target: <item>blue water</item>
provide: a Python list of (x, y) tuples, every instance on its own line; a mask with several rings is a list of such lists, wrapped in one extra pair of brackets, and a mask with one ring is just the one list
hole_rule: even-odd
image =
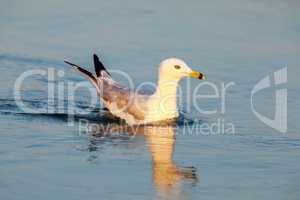
[[(147, 1), (63, 1), (11, 1), (0, 2), (0, 198), (9, 200), (22, 199), (228, 199), (300, 199), (300, 145), (299, 120), (300, 103), (299, 84), (300, 26), (299, 1), (192, 1), (188, 2), (178, 1), (153, 2)], [(221, 87), (221, 83), (236, 83), (226, 91), (226, 112), (221, 114), (220, 98), (199, 100), (195, 103), (208, 110), (217, 109), (217, 114), (211, 115), (199, 114), (189, 98), (192, 94), (190, 90), (183, 89), (180, 107), (183, 114), (177, 126), (153, 127), (143, 127), (134, 133), (120, 128), (120, 124), (103, 119), (101, 105), (89, 106), (89, 93), (84, 89), (78, 90), (75, 96), (76, 107), (94, 110), (89, 114), (75, 114), (75, 123), (70, 127), (66, 108), (57, 112), (59, 105), (68, 104), (66, 92), (51, 105), (48, 100), (47, 76), (32, 76), (24, 81), (21, 91), (22, 99), (29, 108), (45, 110), (38, 114), (24, 111), (17, 106), (14, 97), (14, 83), (23, 72), (33, 69), (64, 71), (64, 76), (53, 82), (56, 88), (61, 81), (77, 83), (85, 80), (62, 62), (67, 59), (93, 70), (91, 54), (97, 52), (109, 69), (119, 69), (133, 76), (135, 86), (146, 81), (156, 82), (157, 76), (157, 66), (162, 59), (175, 56), (183, 59), (206, 75), (209, 82)], [(287, 133), (282, 133), (261, 122), (251, 110), (250, 101), (251, 90), (259, 80), (287, 66), (287, 84), (280, 87), (288, 90), (288, 112)], [(274, 114), (274, 86), (255, 96), (255, 109), (271, 118)], [(220, 134), (210, 131), (200, 134), (198, 129), (190, 129), (203, 123), (214, 124), (218, 119), (234, 124), (234, 133)], [(80, 119), (108, 127), (104, 132), (95, 131), (79, 132)], [(199, 82), (190, 79), (181, 81), (182, 88), (196, 88)], [(203, 87), (201, 91), (206, 94), (212, 91)], [(48, 107), (55, 109), (53, 114), (46, 111)], [(121, 76), (114, 79), (122, 82)], [(188, 119), (190, 123), (180, 123)]]

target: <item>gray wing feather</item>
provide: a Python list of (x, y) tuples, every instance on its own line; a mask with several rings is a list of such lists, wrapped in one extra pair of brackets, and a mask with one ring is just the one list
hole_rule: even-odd
[(147, 106), (147, 97), (146, 95), (142, 95), (122, 85), (117, 83), (113, 80), (111, 78), (105, 77), (101, 78), (100, 76), (99, 80), (100, 90), (100, 96), (104, 101), (106, 103), (111, 104), (115, 104), (117, 107), (117, 109), (121, 110), (126, 113), (131, 115), (137, 120), (143, 120), (145, 117), (145, 113), (147, 109), (146, 104)]

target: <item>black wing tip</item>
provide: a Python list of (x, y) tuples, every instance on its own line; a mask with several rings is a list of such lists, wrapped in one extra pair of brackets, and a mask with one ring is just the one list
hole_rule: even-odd
[(94, 62), (95, 70), (96, 74), (98, 77), (101, 76), (101, 71), (105, 71), (110, 77), (110, 74), (106, 69), (103, 64), (99, 59), (98, 55), (95, 53), (93, 54)]
[[(110, 74), (105, 68), (102, 62), (100, 61), (98, 56), (96, 56), (98, 55), (94, 53), (93, 55), (94, 61), (95, 70), (97, 77), (101, 76), (101, 71), (105, 71), (109, 76), (111, 76)], [(64, 62), (78, 69), (83, 70), (81, 69), (84, 69), (79, 66), (68, 61), (69, 60), (64, 60)]]
[(70, 65), (74, 68), (78, 70), (80, 72), (84, 74), (90, 78), (91, 81), (92, 79), (92, 82), (97, 83), (97, 81), (92, 73), (87, 70), (85, 70), (85, 69), (81, 67), (66, 60), (64, 60), (64, 62)]
[(99, 77), (102, 70), (103, 70), (103, 66), (101, 62), (99, 60), (98, 56), (95, 54), (93, 54), (94, 64), (95, 70), (97, 77)]
[(99, 61), (99, 56), (98, 58), (97, 54), (94, 53), (93, 55), (94, 59), (98, 59)]
[(75, 66), (76, 65), (72, 63), (67, 60), (64, 60), (65, 63), (71, 65), (71, 66)]
[(99, 65), (100, 65), (101, 69), (105, 68), (104, 67), (103, 63), (101, 62), (97, 54), (93, 53), (95, 54), (93, 54), (94, 64)]

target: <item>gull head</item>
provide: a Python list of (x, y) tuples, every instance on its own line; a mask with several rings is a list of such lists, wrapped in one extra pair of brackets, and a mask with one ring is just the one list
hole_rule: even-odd
[(206, 77), (200, 72), (192, 70), (183, 60), (176, 58), (169, 58), (161, 62), (159, 69), (160, 75), (161, 76), (174, 80), (179, 80), (185, 77), (192, 77), (196, 78), (200, 80), (206, 80)]

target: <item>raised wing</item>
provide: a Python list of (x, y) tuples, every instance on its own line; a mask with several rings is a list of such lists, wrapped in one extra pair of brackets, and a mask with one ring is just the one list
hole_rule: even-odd
[(141, 121), (145, 119), (145, 114), (147, 110), (147, 102), (148, 96), (141, 93), (138, 93), (132, 90), (125, 86), (118, 83), (113, 80), (110, 74), (105, 68), (102, 62), (101, 62), (96, 54), (93, 55), (94, 60), (95, 74), (92, 73), (79, 66), (68, 61), (64, 61), (73, 67), (91, 81), (91, 83), (95, 86), (100, 97), (103, 101), (105, 105), (112, 114), (122, 119), (126, 119), (128, 123), (128, 119), (135, 123)]

